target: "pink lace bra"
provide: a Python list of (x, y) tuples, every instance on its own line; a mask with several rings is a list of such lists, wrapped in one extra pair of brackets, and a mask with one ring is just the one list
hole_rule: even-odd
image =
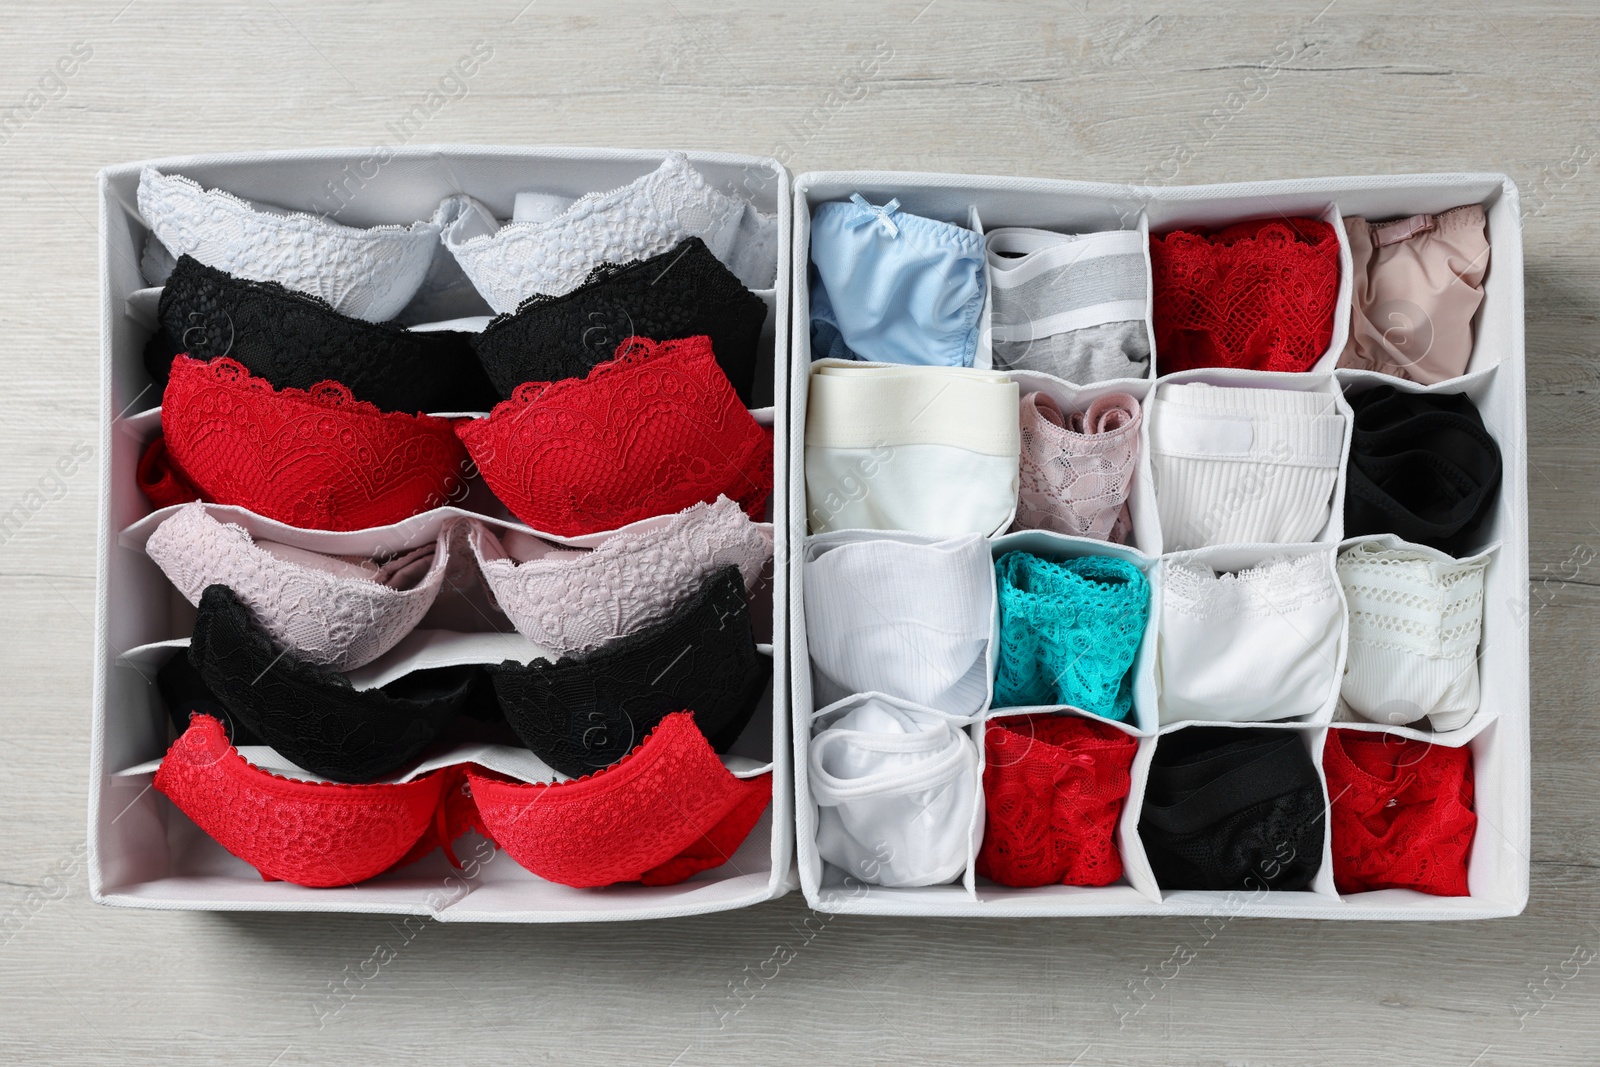
[(722, 495), (713, 504), (698, 503), (649, 530), (618, 532), (592, 551), (565, 548), (513, 530), (498, 537), (486, 527), (478, 526), (470, 539), (477, 563), (498, 605), (520, 632), (535, 644), (559, 654), (589, 652), (668, 617), (676, 606), (689, 598), (707, 577), (729, 563), (738, 566), (747, 590), (753, 590), (773, 552), (772, 530), (750, 520), (735, 502)]

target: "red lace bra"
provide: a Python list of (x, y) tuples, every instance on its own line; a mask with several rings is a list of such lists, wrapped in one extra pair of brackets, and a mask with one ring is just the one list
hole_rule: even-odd
[(716, 360), (707, 336), (664, 342), (631, 336), (619, 345), (613, 359), (594, 368), (586, 378), (524, 383), (486, 419), (462, 421), (455, 429), (490, 488), (519, 519), (538, 530), (561, 536), (575, 536), (617, 528), (647, 517), (673, 513), (727, 494), (758, 522), (763, 517), (773, 484), (772, 436), (747, 412)]
[(1123, 866), (1115, 844), (1115, 830), (1131, 785), (1129, 770), (1137, 747), (1136, 739), (1110, 725), (1074, 716), (1038, 715), (991, 721), (985, 731), (986, 760), (983, 775), (986, 809), (986, 830), (976, 861), (977, 874), (1010, 887), (1033, 887), (1054, 884), (1104, 887), (1122, 878)]
[(1150, 238), (1157, 369), (1161, 374), (1202, 367), (1238, 367), (1272, 371), (1307, 371), (1322, 357), (1331, 341), (1339, 287), (1339, 242), (1331, 224), (1311, 218), (1276, 218), (1235, 224), (1214, 233), (1178, 231)]
[(576, 887), (596, 887), (637, 880), (648, 886), (672, 885), (727, 862), (758, 821), (771, 799), (771, 774), (739, 780), (725, 768), (694, 723), (692, 713), (678, 712), (666, 716), (630, 755), (593, 775), (554, 785), (524, 784), (473, 767), (466, 771), (483, 831), (524, 868), (549, 881)]
[(1340, 894), (1386, 889), (1409, 889), (1440, 896), (1469, 896), (1467, 865), (1476, 826), (1472, 759), (1470, 749), (1431, 744), (1386, 733), (1334, 728), (1328, 732), (1323, 759), (1330, 803), (1334, 882)]
[(266, 772), (245, 760), (230, 744), (221, 722), (207, 714), (194, 714), (186, 731), (173, 743), (155, 775), (154, 786), (227, 851), (251, 864), (268, 880), (282, 880), (309, 887), (331, 887), (357, 883), (450, 842), (473, 824), (463, 816), (458, 802), (444, 803), (446, 792), (455, 793), (457, 769), (449, 768), (400, 784), (353, 785), (297, 781)]
[(345, 386), (326, 380), (309, 389), (276, 389), (227, 356), (203, 362), (180, 354), (173, 361), (162, 404), (162, 437), (153, 441), (138, 465), (139, 484), (157, 507), (196, 499), (246, 507), (257, 514), (302, 528), (343, 531), (385, 526), (448, 502), (460, 490), (466, 456), (447, 419), (388, 411), (354, 399)]

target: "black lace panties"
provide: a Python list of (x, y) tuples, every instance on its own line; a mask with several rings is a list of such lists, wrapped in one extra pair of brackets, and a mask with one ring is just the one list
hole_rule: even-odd
[(1139, 832), (1158, 884), (1164, 889), (1300, 890), (1309, 887), (1321, 866), (1326, 808), (1318, 774), (1299, 731), (1252, 728), (1190, 727), (1160, 737), (1151, 762)]

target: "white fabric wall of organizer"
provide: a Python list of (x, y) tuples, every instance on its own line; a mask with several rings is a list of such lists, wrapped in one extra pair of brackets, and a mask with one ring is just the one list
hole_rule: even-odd
[[(98, 903), (137, 908), (430, 914), (444, 921), (600, 921), (678, 916), (747, 906), (793, 889), (790, 750), (784, 581), (787, 494), (761, 487), (763, 463), (785, 484), (785, 453), (769, 454), (775, 410), (786, 410), (790, 183), (776, 160), (731, 154), (566, 148), (420, 147), (190, 156), (110, 167), (101, 173), (102, 455), (89, 841), (90, 890)], [(391, 522), (340, 503), (398, 485), (413, 498)], [(295, 450), (310, 440), (345, 465), (332, 476)], [(562, 499), (578, 514), (619, 516), (612, 524), (563, 525)], [(491, 393), (482, 404), (459, 400), (468, 368)], [(588, 452), (562, 442), (587, 417), (596, 429)], [(648, 503), (722, 484), (739, 486), (651, 510)], [(446, 492), (417, 490), (445, 456)], [(718, 446), (697, 459), (682, 427)], [(443, 367), (447, 331), (465, 362)], [(499, 847), (470, 829), (469, 803)], [(537, 373), (572, 357), (581, 369)], [(641, 469), (654, 484), (626, 487)]]
[(798, 873), (808, 902), (829, 912), (995, 917), (1154, 914), (1441, 920), (1516, 915), (1527, 904), (1529, 861), (1529, 693), (1522, 250), (1517, 188), (1501, 174), (1329, 178), (1164, 188), (998, 177), (838, 171), (795, 178), (787, 435), (790, 644)]

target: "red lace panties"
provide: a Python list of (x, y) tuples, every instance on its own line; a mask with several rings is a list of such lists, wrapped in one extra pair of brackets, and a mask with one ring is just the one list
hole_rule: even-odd
[(985, 731), (986, 762), (983, 775), (986, 805), (986, 830), (976, 862), (977, 873), (1007, 887), (1033, 887), (1054, 884), (1102, 886), (1118, 881), (1124, 871), (1113, 837), (1131, 783), (1129, 771), (1137, 746), (1137, 740), (1109, 725), (1074, 716), (1038, 715), (991, 721)]
[(1339, 286), (1339, 242), (1332, 226), (1318, 219), (1276, 218), (1236, 224), (1215, 232), (1179, 231), (1150, 238), (1156, 356), (1160, 374), (1202, 367), (1238, 367), (1272, 371), (1306, 371), (1326, 352), (1332, 337)]
[(194, 714), (186, 731), (173, 743), (156, 774), (153, 785), (197, 825), (231, 853), (253, 866), (268, 880), (282, 880), (309, 887), (352, 885), (449, 843), (472, 825), (458, 798), (459, 770), (445, 769), (402, 784), (353, 785), (306, 782), (281, 777), (251, 765), (231, 746), (220, 722), (209, 715)]
[(762, 519), (773, 484), (772, 436), (746, 410), (715, 359), (707, 336), (662, 342), (632, 336), (619, 345), (613, 359), (594, 368), (586, 378), (524, 383), (486, 419), (463, 421), (455, 428), (488, 485), (516, 516), (537, 530), (564, 537), (620, 528), (639, 519), (676, 512), (724, 494), (739, 502), (754, 520)]
[(139, 484), (157, 507), (197, 499), (245, 507), (257, 514), (302, 528), (344, 531), (385, 526), (446, 503), (460, 487), (466, 456), (447, 419), (381, 411), (372, 404), (355, 400), (345, 386), (329, 380), (308, 389), (277, 389), (225, 356), (204, 363), (179, 354), (173, 361), (162, 405), (163, 436), (152, 443), (139, 464)]
[(1334, 881), (1340, 894), (1399, 888), (1443, 896), (1468, 896), (1467, 864), (1477, 820), (1473, 807), (1474, 788), (1471, 752), (1465, 747), (1454, 748), (1372, 731), (1333, 729), (1328, 732), (1323, 759), (1330, 801)]
[(738, 780), (723, 766), (687, 711), (667, 715), (634, 751), (614, 765), (589, 776), (554, 785), (522, 784), (476, 768), (466, 771), (484, 832), (527, 870), (550, 881), (576, 887), (596, 887), (637, 880), (649, 886), (672, 885), (727, 862), (758, 821), (771, 799), (771, 774)]

